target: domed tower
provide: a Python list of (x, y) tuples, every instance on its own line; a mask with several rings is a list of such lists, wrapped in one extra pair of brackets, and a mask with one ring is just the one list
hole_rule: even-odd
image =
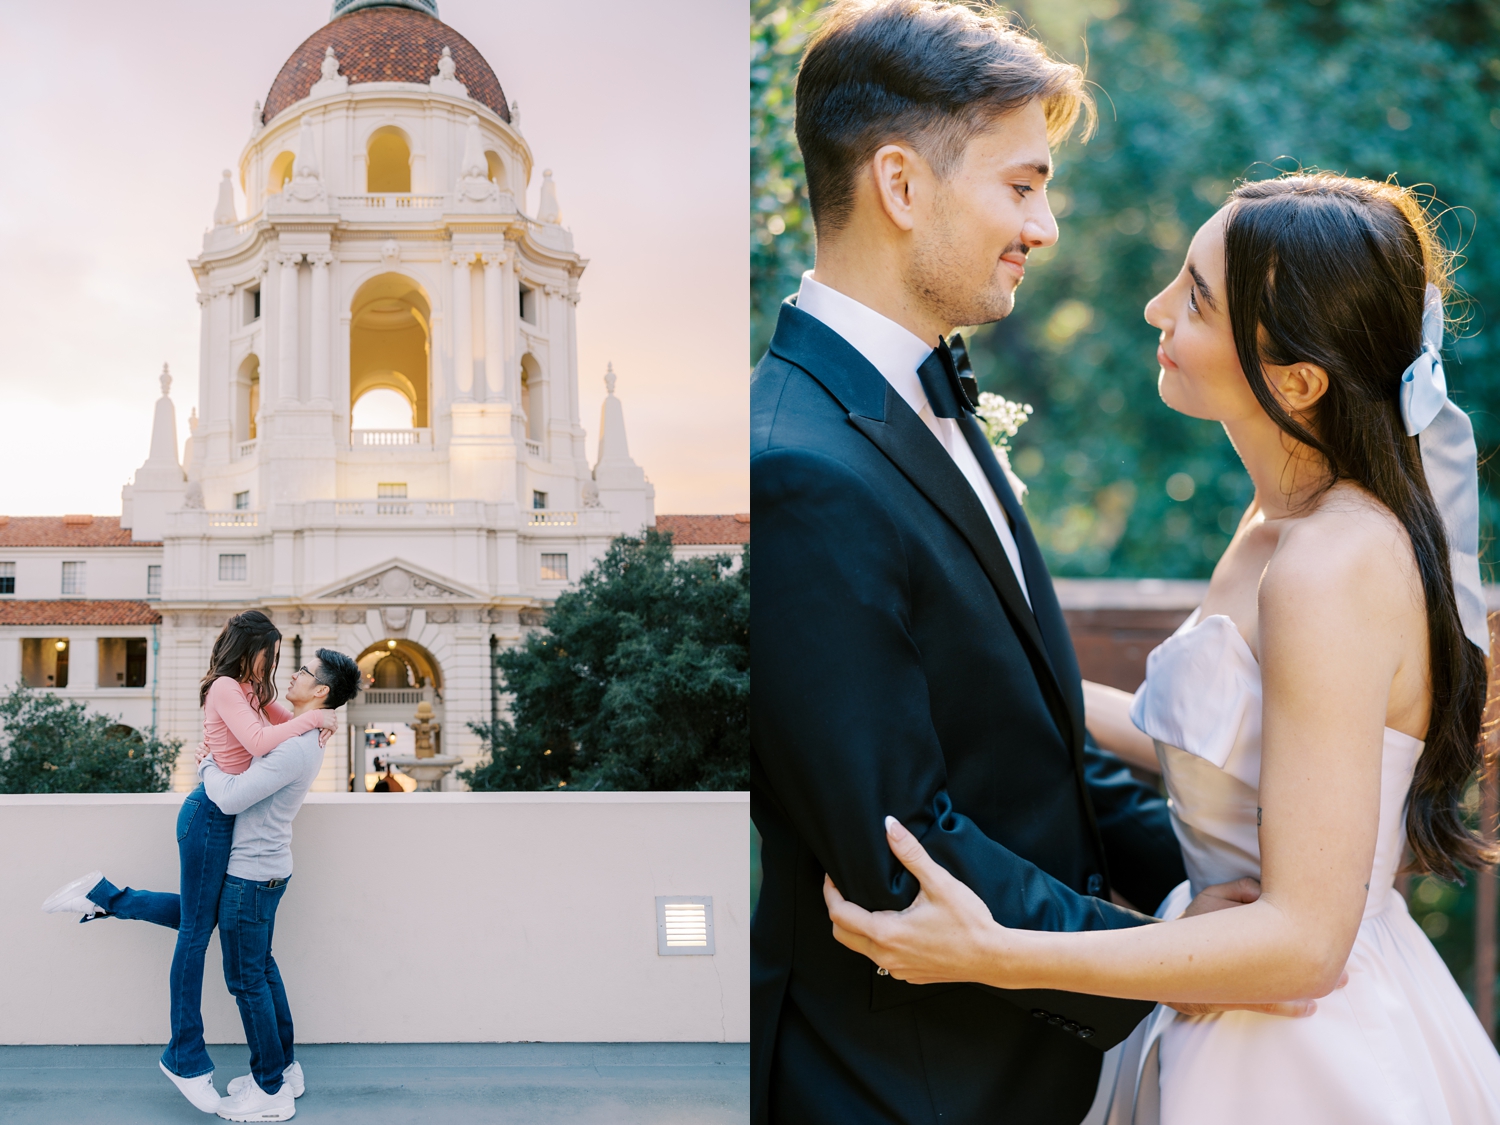
[[(528, 615), (578, 578), (615, 537), (653, 523), (653, 490), (635, 464), (615, 465), (623, 431), (597, 476), (587, 462), (579, 409), (575, 311), (585, 265), (564, 228), (550, 172), (544, 173), (537, 215), (524, 212), (534, 158), (500, 82), (478, 49), (439, 19), (434, 0), (336, 0), (328, 23), (295, 49), (256, 108), (237, 174), (225, 171), (214, 219), (193, 268), (202, 309), (197, 420), (185, 459), (181, 498), (127, 493), (124, 523), (141, 539), (164, 539), (162, 610), (180, 629), (181, 716), (168, 727), (186, 735), (212, 636), (227, 615), (249, 605), (270, 608), (286, 635), (360, 651), (408, 641), (434, 666), (427, 687), (449, 711), (444, 729), (460, 743), (466, 719), (489, 717), (488, 635), (514, 644)], [(604, 420), (620, 430), (619, 404), (611, 392)], [(248, 215), (237, 216), (232, 176), (242, 188)]]

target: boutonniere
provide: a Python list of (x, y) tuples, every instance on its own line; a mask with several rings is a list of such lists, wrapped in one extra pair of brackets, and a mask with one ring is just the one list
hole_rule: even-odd
[(1015, 474), (1009, 461), (1008, 453), (1010, 440), (1033, 413), (1032, 405), (1011, 401), (998, 394), (983, 392), (978, 395), (976, 418), (995, 452), (997, 458), (1019, 500), (1023, 499), (1028, 488)]

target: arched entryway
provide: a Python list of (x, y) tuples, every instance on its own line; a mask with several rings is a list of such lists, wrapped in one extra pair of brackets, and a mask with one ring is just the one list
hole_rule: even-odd
[(396, 429), (405, 427), (361, 426), (361, 399), (376, 392), (393, 392), (410, 406), (410, 428), (422, 429), (429, 426), (430, 372), (430, 304), (420, 285), (402, 274), (386, 273), (372, 278), (359, 287), (351, 303), (350, 342), (350, 387), (351, 429), (358, 431)]
[(360, 694), (348, 706), (347, 772), (350, 791), (367, 791), (375, 773), (374, 759), (389, 754), (405, 755), (415, 753), (420, 711), (430, 708), (433, 728), (429, 728), (436, 753), (441, 753), (444, 681), (441, 666), (430, 651), (418, 643), (402, 638), (387, 638), (366, 648), (356, 659), (362, 673)]

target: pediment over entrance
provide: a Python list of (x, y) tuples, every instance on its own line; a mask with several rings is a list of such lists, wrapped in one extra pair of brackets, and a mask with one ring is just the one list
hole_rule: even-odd
[(317, 599), (383, 601), (483, 600), (484, 596), (478, 592), (463, 587), (447, 579), (441, 579), (412, 564), (397, 560), (389, 560), (313, 595)]

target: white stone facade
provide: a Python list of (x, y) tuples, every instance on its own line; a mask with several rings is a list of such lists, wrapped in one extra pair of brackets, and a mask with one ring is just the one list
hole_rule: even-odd
[[(433, 703), (442, 726), (441, 752), (476, 759), (482, 747), (466, 723), (490, 717), (490, 638), (507, 647), (620, 536), (653, 524), (654, 489), (629, 455), (611, 372), (596, 467), (589, 465), (579, 407), (575, 314), (583, 269), (547, 174), (536, 218), (523, 213), (534, 158), (518, 127), (466, 94), (446, 50), (429, 82), (349, 82), (331, 48), (311, 94), (254, 127), (237, 168), (249, 214), (239, 219), (228, 172), (201, 253), (189, 263), (198, 282), (201, 325), (195, 424), (180, 461), (166, 376), (148, 458), (124, 490), (122, 519), (140, 547), (19, 549), (3, 554), (41, 572), (68, 558), (114, 551), (87, 596), (144, 598), (147, 565), (161, 566), (151, 665), (158, 730), (193, 743), (201, 731), (197, 689), (215, 637), (229, 615), (253, 607), (270, 613), (284, 634), (280, 682), (294, 670), (293, 645), (305, 656), (326, 645), (369, 659), (394, 642), (411, 682), (372, 694), (349, 713), (356, 729), (371, 721), (406, 722), (422, 697)], [(395, 391), (413, 410), (409, 428), (354, 429), (354, 404), (369, 391)], [(344, 788), (358, 736), (341, 729), (331, 744), (318, 789)], [(16, 598), (60, 596), (27, 582), (16, 583)], [(16, 645), (0, 644), (0, 677), (15, 680), (5, 654)], [(173, 785), (193, 783), (187, 756)]]

